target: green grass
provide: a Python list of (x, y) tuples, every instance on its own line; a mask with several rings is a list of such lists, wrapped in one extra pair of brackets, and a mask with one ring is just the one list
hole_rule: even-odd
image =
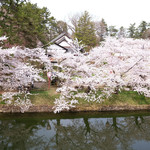
[(7, 104), (3, 101), (0, 101), (0, 104)]
[[(128, 106), (137, 105), (150, 105), (150, 98), (148, 98), (143, 95), (139, 95), (137, 92), (133, 91), (122, 91), (117, 94), (113, 94), (110, 98), (106, 99), (101, 103), (93, 102), (88, 102), (82, 98), (78, 98), (79, 104), (77, 104), (77, 106), (90, 107), (107, 106), (117, 106), (130, 105)], [(55, 98), (59, 98), (60, 94), (57, 93), (55, 87), (51, 87), (51, 89), (46, 91), (31, 91), (32, 94), (35, 94), (31, 96), (32, 103), (36, 105), (54, 105)], [(97, 92), (100, 93), (100, 91)]]
[(130, 105), (149, 105), (150, 103), (150, 98), (148, 98), (143, 95), (139, 95), (137, 92), (133, 91), (123, 91), (121, 92), (117, 93), (119, 94), (114, 94), (108, 99), (104, 102), (101, 104), (108, 105), (125, 105), (123, 104)]
[(34, 94), (30, 96), (31, 102), (35, 105), (54, 105), (55, 98), (59, 98), (60, 94), (59, 95), (56, 91), (56, 88), (55, 87), (51, 87), (50, 90), (45, 90), (47, 91), (43, 90), (42, 92), (42, 90), (38, 91), (33, 90), (32, 89), (31, 94)]
[(40, 76), (46, 80), (47, 80), (47, 76), (45, 72), (42, 72), (38, 74), (40, 75)]
[[(117, 94), (113, 94), (110, 98), (106, 99), (101, 103), (93, 102), (88, 102), (82, 98), (78, 98), (79, 104), (76, 105), (79, 106), (84, 109), (85, 107), (88, 108), (93, 108), (93, 110), (101, 106), (135, 106), (146, 105), (150, 105), (150, 98), (148, 98), (143, 95), (139, 95), (137, 92), (133, 91), (122, 91)], [(31, 94), (34, 94), (30, 96), (31, 102), (35, 105), (54, 105), (55, 98), (59, 98), (60, 95), (61, 94), (56, 92), (56, 87), (52, 86), (51, 87), (49, 90), (44, 90), (40, 89), (40, 90), (35, 89), (31, 91)], [(100, 94), (100, 91), (98, 91), (97, 94)], [(4, 104), (2, 101), (0, 104)], [(0, 95), (0, 100), (1, 98), (1, 93)], [(76, 93), (75, 91), (74, 95)]]
[[(150, 105), (150, 98), (148, 98), (143, 95), (139, 95), (137, 92), (133, 91), (122, 91), (117, 94), (113, 94), (110, 98), (106, 99), (102, 102), (101, 103), (93, 102), (88, 102), (82, 98), (80, 98), (78, 99), (79, 103), (77, 106), (79, 106), (83, 108), (86, 107), (92, 107), (93, 109), (93, 110), (101, 106), (126, 106), (124, 105), (129, 106), (133, 106), (146, 105)], [(99, 90), (98, 92), (100, 92)]]

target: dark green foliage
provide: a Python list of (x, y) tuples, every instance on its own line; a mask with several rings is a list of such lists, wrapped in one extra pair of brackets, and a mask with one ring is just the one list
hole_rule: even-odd
[(134, 38), (138, 39), (139, 38), (143, 38), (143, 35), (147, 29), (148, 29), (149, 25), (146, 21), (142, 21), (138, 27), (135, 27), (135, 22), (134, 24), (130, 24), (129, 28), (128, 29), (129, 36), (130, 38)]
[(134, 38), (135, 36), (136, 26), (135, 28), (135, 23), (132, 24), (131, 23), (128, 29), (129, 36), (130, 38)]
[(57, 33), (60, 34), (65, 32), (66, 34), (68, 31), (67, 23), (63, 21), (59, 20), (61, 21), (57, 21)]
[[(35, 48), (38, 44), (40, 45), (44, 45), (48, 43), (51, 39), (55, 37), (54, 32), (56, 27), (57, 27), (56, 22), (54, 18), (50, 16), (50, 13), (47, 8), (38, 8), (36, 4), (32, 4), (29, 2), (24, 1), (26, 0), (7, 0), (3, 2), (1, 2), (0, 15), (1, 21), (2, 19), (0, 26), (0, 36), (5, 35), (9, 37), (7, 43), (8, 41), (7, 45), (5, 42), (5, 46), (19, 45), (24, 46), (31, 48)], [(53, 33), (54, 36), (52, 36), (52, 33)]]
[(76, 29), (75, 30), (75, 37), (80, 41), (82, 41), (82, 45), (83, 44), (85, 45), (87, 50), (91, 49), (91, 48), (96, 46), (97, 45), (97, 41), (95, 31), (94, 24), (91, 20), (91, 18), (88, 12), (86, 10), (80, 18), (79, 18)]
[(141, 39), (144, 32), (145, 32), (148, 27), (148, 25), (146, 21), (142, 21), (138, 28), (139, 28), (139, 36)]
[(116, 36), (116, 35), (118, 31), (115, 27), (116, 26), (109, 26), (109, 30), (108, 28), (109, 34), (111, 36)]

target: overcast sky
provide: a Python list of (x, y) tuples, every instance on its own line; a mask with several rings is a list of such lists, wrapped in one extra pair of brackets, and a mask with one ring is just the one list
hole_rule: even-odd
[(52, 15), (53, 16), (58, 20), (60, 20), (67, 21), (69, 17), (73, 15), (74, 14), (84, 12), (85, 10), (89, 12), (91, 16), (97, 20), (101, 20), (103, 17), (108, 25), (108, 26), (113, 25), (114, 25), (118, 27), (122, 26), (127, 27), (131, 24), (129, 23), (133, 23), (135, 22), (138, 26), (140, 22), (144, 20), (145, 21), (150, 22), (150, 0), (29, 0), (33, 3), (36, 3), (40, 7), (46, 6), (50, 11)]

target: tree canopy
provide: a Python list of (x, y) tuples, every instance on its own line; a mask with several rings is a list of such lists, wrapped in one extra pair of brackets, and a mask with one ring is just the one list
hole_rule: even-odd
[(56, 53), (55, 57), (60, 61), (54, 66), (62, 69), (56, 71), (57, 75), (62, 82), (61, 87), (56, 90), (61, 93), (60, 99), (56, 99), (55, 104), (56, 112), (73, 107), (82, 99), (88, 102), (95, 102), (100, 103), (104, 101), (108, 98), (113, 94), (119, 91), (136, 91), (140, 94), (144, 95), (146, 97), (150, 97), (150, 69), (148, 69), (150, 62), (150, 53), (149, 48), (150, 50), (150, 45), (148, 40), (143, 40), (128, 38), (123, 38), (117, 39), (114, 37), (107, 37), (101, 46), (95, 48), (90, 51), (88, 56), (78, 53), (77, 55), (73, 54), (69, 54), (63, 53), (65, 54)]
[(55, 18), (51, 15), (49, 11), (46, 7), (40, 8), (38, 8), (37, 4), (32, 4), (29, 2), (24, 1), (26, 0), (6, 0), (8, 1), (3, 1), (1, 2), (0, 13), (0, 17), (2, 21), (0, 25), (0, 36), (4, 35), (8, 36), (8, 40), (5, 44), (6, 47), (10, 47), (12, 45), (21, 45), (26, 47), (33, 48), (37, 47), (37, 45), (44, 45), (50, 41), (48, 40), (50, 40), (56, 36), (57, 28), (56, 22)]
[(75, 29), (75, 37), (85, 45), (87, 50), (91, 49), (91, 48), (96, 46), (97, 45), (97, 41), (95, 31), (94, 23), (93, 23), (89, 14), (86, 10), (81, 16), (78, 21), (77, 24), (76, 28)]

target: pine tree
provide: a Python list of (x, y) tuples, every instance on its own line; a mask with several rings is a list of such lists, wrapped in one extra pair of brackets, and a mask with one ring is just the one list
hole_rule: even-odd
[(108, 28), (109, 34), (111, 36), (116, 36), (118, 31), (115, 27), (116, 26), (109, 26), (109, 30)]
[(135, 23), (132, 24), (131, 23), (128, 29), (128, 33), (130, 38), (135, 38), (135, 34), (136, 30)]
[(67, 33), (68, 31), (68, 27), (66, 22), (59, 20), (61, 21), (57, 21), (57, 32), (60, 34), (64, 32)]
[(141, 39), (143, 34), (146, 30), (148, 25), (146, 21), (142, 21), (139, 26), (138, 28), (139, 32), (139, 36)]
[(121, 26), (118, 32), (118, 38), (122, 38), (126, 37), (126, 32), (125, 34), (126, 31), (124, 27), (122, 26)]
[(90, 50), (91, 48), (96, 46), (97, 45), (97, 41), (95, 31), (94, 24), (91, 20), (91, 18), (88, 12), (86, 10), (80, 18), (79, 18), (76, 29), (75, 30), (75, 36), (79, 41), (86, 46), (86, 50)]
[(103, 19), (99, 22), (95, 22), (95, 28), (98, 42), (99, 42), (103, 41), (105, 37), (108, 33), (108, 30), (107, 25), (104, 19)]
[(17, 28), (18, 26), (17, 21), (18, 19), (19, 7), (21, 7), (25, 1), (26, 0), (3, 0), (1, 1), (0, 2), (0, 17), (1, 23), (0, 21), (1, 34), (0, 36), (5, 35), (6, 35), (10, 38), (8, 38), (8, 43), (9, 45), (8, 46), (12, 44), (14, 43), (12, 42), (19, 42), (19, 37), (16, 36), (18, 32)]
[[(50, 40), (50, 39), (55, 37), (51, 35), (52, 34), (54, 35), (55, 32), (57, 32), (56, 22), (54, 17), (50, 16), (50, 13), (48, 9), (44, 7), (45, 8), (38, 8), (36, 4), (31, 4), (30, 2), (26, 2), (26, 0), (5, 0), (7, 1), (2, 1), (0, 7), (0, 19), (2, 20), (0, 26), (0, 36), (5, 35), (8, 37), (7, 43), (4, 44), (9, 47), (14, 45), (18, 45), (25, 46), (31, 48), (36, 48), (39, 43), (43, 45), (47, 44)], [(52, 28), (55, 29), (52, 33), (50, 32)]]

